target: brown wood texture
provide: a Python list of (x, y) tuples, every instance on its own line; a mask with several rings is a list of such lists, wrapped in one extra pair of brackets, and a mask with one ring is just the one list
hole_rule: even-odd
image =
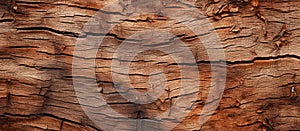
[[(176, 24), (166, 27), (188, 44), (198, 64), (202, 91), (198, 97), (195, 109), (194, 107), (183, 121), (172, 130), (300, 130), (300, 37), (300, 1), (296, 0), (200, 0), (195, 3), (199, 11), (205, 12), (207, 19), (211, 22), (219, 36), (226, 56), (227, 81), (223, 96), (217, 109), (208, 121), (201, 126), (198, 124), (199, 113), (203, 107), (211, 80), (211, 70), (209, 60), (204, 48), (201, 43), (197, 42), (197, 38)], [(74, 47), (83, 27), (97, 11), (105, 6), (110, 1), (96, 0), (0, 0), (0, 130), (102, 130), (86, 116), (81, 107), (75, 94), (72, 79), (72, 64)], [(142, 16), (126, 20), (116, 28), (114, 28), (106, 38), (107, 44), (101, 45), (96, 60), (96, 73), (99, 90), (112, 108), (117, 111), (132, 118), (144, 117), (145, 118), (153, 116), (165, 111), (177, 98), (181, 97), (176, 91), (166, 90), (164, 95), (155, 103), (143, 105), (140, 107), (121, 98), (114, 88), (116, 86), (113, 82), (111, 76), (111, 65), (113, 54), (120, 42), (134, 32), (157, 26), (167, 21), (164, 17), (153, 16)], [(150, 86), (148, 82), (150, 69), (160, 69), (166, 72), (169, 88), (178, 88), (180, 77), (178, 66), (175, 61), (164, 53), (150, 50), (141, 54), (132, 62), (129, 74), (132, 84), (142, 90)], [(115, 12), (122, 13), (122, 8), (116, 8)], [(137, 115), (139, 111), (143, 112), (142, 116)]]

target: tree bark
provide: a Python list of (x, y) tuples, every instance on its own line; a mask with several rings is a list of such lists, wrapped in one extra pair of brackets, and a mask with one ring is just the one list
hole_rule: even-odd
[[(196, 2), (195, 6), (201, 11), (212, 24), (219, 37), (226, 56), (226, 86), (217, 109), (203, 125), (199, 124), (200, 113), (204, 105), (212, 81), (211, 74), (211, 63), (203, 45), (198, 40), (198, 34), (193, 34), (184, 27), (173, 24), (166, 26), (165, 30), (170, 31), (187, 44), (196, 60), (199, 70), (200, 90), (194, 108), (189, 109), (189, 115), (172, 130), (300, 130), (300, 75), (300, 29), (299, 19), (300, 15), (300, 1), (292, 0), (214, 0), (202, 0)], [(87, 116), (80, 105), (72, 81), (83, 77), (72, 77), (72, 62), (74, 58), (86, 60), (90, 58), (82, 58), (73, 55), (76, 42), (81, 38), (83, 27), (94, 15), (111, 1), (93, 0), (0, 0), (0, 126), (1, 130), (103, 130)], [(149, 104), (137, 105), (123, 98), (116, 90), (120, 83), (116, 84), (112, 79), (112, 74), (111, 67), (114, 53), (122, 41), (136, 32), (161, 25), (169, 19), (162, 16), (149, 15), (130, 18), (125, 20), (115, 28), (111, 30), (104, 40), (106, 44), (101, 45), (95, 59), (96, 65), (95, 70), (99, 93), (103, 95), (109, 106), (114, 110), (133, 119), (145, 119), (155, 116), (164, 112), (174, 104), (176, 100), (183, 96), (176, 92), (176, 88), (180, 86), (180, 79), (179, 64), (165, 53), (151, 50), (139, 54), (130, 64), (129, 77), (133, 86), (143, 92), (151, 86), (148, 81), (152, 71), (159, 70), (166, 74), (168, 88), (164, 92), (157, 101)], [(116, 8), (114, 14), (122, 13), (122, 8)], [(156, 129), (151, 125), (145, 125), (149, 129)], [(99, 11), (104, 14), (111, 14), (112, 12)], [(96, 106), (90, 103), (91, 107)], [(100, 114), (102, 110), (97, 110)]]

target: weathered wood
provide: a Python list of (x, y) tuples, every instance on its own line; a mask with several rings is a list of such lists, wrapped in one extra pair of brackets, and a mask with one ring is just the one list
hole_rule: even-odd
[[(227, 78), (225, 91), (217, 109), (210, 119), (200, 127), (198, 122), (200, 114), (207, 96), (211, 80), (211, 70), (208, 56), (202, 44), (197, 41), (193, 34), (183, 27), (173, 24), (167, 26), (165, 30), (170, 30), (188, 44), (198, 64), (201, 84), (198, 99), (196, 103), (197, 108), (191, 109), (187, 117), (173, 130), (293, 130), (300, 129), (300, 84), (300, 56), (299, 35), (300, 1), (292, 0), (287, 1), (277, 0), (267, 1), (261, 0), (257, 3), (244, 2), (247, 0), (234, 0), (214, 2), (210, 0), (196, 1), (199, 10), (206, 13), (207, 17), (214, 27), (219, 36), (226, 55), (227, 69)], [(76, 97), (72, 80), (72, 63), (74, 47), (84, 25), (97, 11), (105, 6), (110, 1), (92, 0), (22, 0), (10, 1), (0, 0), (0, 120), (0, 129), (5, 130), (100, 130), (102, 129), (91, 121), (83, 111)], [(169, 20), (150, 15), (131, 18), (126, 20), (116, 28), (111, 31), (109, 36), (105, 38), (106, 44), (101, 45), (96, 60), (96, 76), (99, 87), (99, 93), (103, 93), (104, 97), (112, 109), (131, 118), (146, 118), (155, 116), (167, 110), (180, 96), (176, 90), (180, 85), (180, 77), (179, 67), (173, 59), (162, 52), (150, 51), (141, 54), (132, 61), (129, 74), (132, 84), (141, 91), (150, 86), (148, 80), (153, 69), (160, 69), (166, 73), (167, 84), (170, 89), (165, 91), (161, 97), (154, 103), (138, 106), (121, 97), (115, 89), (115, 85), (112, 80), (111, 69), (113, 54), (124, 38), (137, 31), (160, 25)], [(115, 8), (116, 12), (122, 12), (122, 8)], [(157, 128), (150, 125), (145, 125), (151, 128)], [(87, 105), (94, 107), (92, 102)], [(137, 112), (142, 112), (141, 117)]]

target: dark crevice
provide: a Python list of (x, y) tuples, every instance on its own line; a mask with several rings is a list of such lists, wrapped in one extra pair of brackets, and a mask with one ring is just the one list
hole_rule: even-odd
[(36, 46), (9, 46), (8, 48), (18, 49), (19, 48), (40, 48)]
[(6, 112), (4, 113), (2, 114), (4, 115), (0, 115), (1, 116), (7, 116), (20, 117), (32, 118), (33, 116), (35, 118), (39, 115), (35, 114), (24, 115), (22, 114), (13, 114)]
[(161, 20), (165, 21), (168, 19), (161, 17), (163, 16), (158, 16), (162, 18), (157, 18), (153, 19), (149, 17), (148, 17), (145, 19), (125, 19), (121, 21), (127, 22), (131, 22), (135, 23), (142, 22), (151, 23), (155, 21), (153, 20)]
[(64, 35), (64, 36), (77, 37), (80, 35), (77, 33), (66, 31), (62, 31), (54, 29), (47, 27), (25, 27), (23, 28), (17, 28), (17, 31), (27, 31), (42, 30), (49, 31), (54, 33)]
[(254, 59), (250, 60), (234, 61), (226, 61), (222, 60), (216, 61), (197, 61), (197, 64), (218, 64), (235, 65), (250, 64), (254, 64), (257, 61), (266, 61), (277, 60), (287, 58), (294, 58), (298, 60), (300, 60), (300, 56), (295, 55), (291, 54), (288, 54), (284, 55), (275, 56), (263, 57), (255, 57)]
[(0, 19), (0, 23), (3, 22), (13, 22), (15, 20), (13, 19)]
[(17, 1), (18, 4), (22, 4), (20, 3), (27, 4), (48, 4), (44, 2), (32, 1)]
[(58, 131), (62, 131), (63, 127), (63, 125), (64, 121), (62, 120), (60, 124), (60, 130)]
[(135, 41), (136, 42), (140, 40), (130, 39), (128, 39), (120, 37), (115, 34), (109, 33), (103, 33), (89, 32), (82, 32), (82, 34), (80, 34), (79, 38), (87, 38), (87, 36), (101, 36), (105, 37), (106, 36), (110, 36), (115, 38), (121, 41), (125, 41), (123, 40), (130, 41)]
[[(42, 72), (47, 71), (56, 71), (54, 70), (61, 71), (65, 71), (66, 69), (62, 67), (49, 67), (35, 66), (23, 64), (19, 64), (19, 66), (23, 66), (29, 68), (35, 69), (40, 71), (44, 71)], [(29, 85), (26, 83), (25, 83), (25, 84)], [(39, 78), (38, 80), (40, 80)], [(43, 81), (42, 79), (41, 81)]]
[[(21, 114), (13, 114), (9, 113), (5, 112), (7, 113), (3, 113), (3, 115), (0, 115), (1, 116), (9, 116), (18, 117), (33, 118), (45, 117), (45, 116), (54, 118), (60, 120), (64, 121), (65, 122), (74, 123), (72, 124), (84, 126), (83, 124), (78, 122), (74, 121), (64, 118), (59, 117), (51, 114), (46, 113), (36, 114), (23, 115)], [(94, 129), (94, 130), (101, 131), (101, 130), (96, 127), (89, 125), (88, 126), (90, 127)]]
[(288, 54), (284, 55), (275, 56), (263, 57), (255, 57), (254, 59), (247, 61), (237, 61), (233, 62), (227, 61), (226, 63), (230, 65), (245, 64), (252, 64), (256, 62), (254, 61), (260, 61), (260, 60), (264, 61), (268, 61), (281, 59), (286, 58), (294, 58), (300, 60), (300, 56), (295, 55), (291, 54)]
[(96, 8), (86, 7), (88, 6), (85, 7), (77, 5), (61, 4), (62, 3), (58, 4), (53, 4), (56, 5), (64, 5), (69, 7), (73, 7), (86, 10), (98, 11), (100, 10)]

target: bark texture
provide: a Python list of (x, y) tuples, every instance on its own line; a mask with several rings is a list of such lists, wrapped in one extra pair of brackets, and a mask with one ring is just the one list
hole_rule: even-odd
[[(196, 2), (197, 8), (202, 11), (213, 25), (219, 36), (226, 55), (227, 75), (226, 87), (219, 106), (208, 121), (200, 127), (198, 122), (210, 85), (211, 79), (209, 59), (202, 44), (197, 41), (197, 36), (189, 32), (183, 27), (175, 23), (167, 26), (165, 30), (170, 30), (189, 46), (198, 64), (201, 84), (201, 91), (196, 102), (196, 108), (190, 109), (188, 116), (173, 130), (300, 130), (300, 45), (300, 1), (291, 0), (202, 0)], [(72, 76), (72, 61), (73, 57), (81, 59), (90, 59), (73, 56), (74, 47), (85, 23), (100, 9), (110, 1), (96, 0), (0, 0), (0, 129), (5, 130), (102, 130), (88, 118), (80, 106), (74, 91)], [(134, 32), (157, 26), (169, 20), (165, 17), (150, 15), (127, 19), (116, 28), (112, 29), (109, 35), (105, 38), (106, 44), (102, 44), (96, 57), (96, 76), (100, 91), (112, 109), (131, 118), (148, 118), (164, 112), (178, 98), (183, 97), (175, 89), (180, 86), (180, 74), (178, 66), (174, 60), (164, 53), (150, 50), (141, 54), (133, 60), (129, 74), (132, 85), (142, 91), (150, 86), (148, 82), (152, 69), (158, 69), (166, 73), (169, 90), (165, 90), (164, 94), (154, 103), (138, 106), (122, 98), (116, 91), (111, 76), (111, 65), (114, 52), (120, 43)], [(113, 12), (102, 11), (103, 14), (122, 13), (122, 5)], [(182, 4), (174, 2), (174, 6)], [(145, 125), (152, 129), (151, 125)], [(93, 107), (92, 102), (89, 106)]]

